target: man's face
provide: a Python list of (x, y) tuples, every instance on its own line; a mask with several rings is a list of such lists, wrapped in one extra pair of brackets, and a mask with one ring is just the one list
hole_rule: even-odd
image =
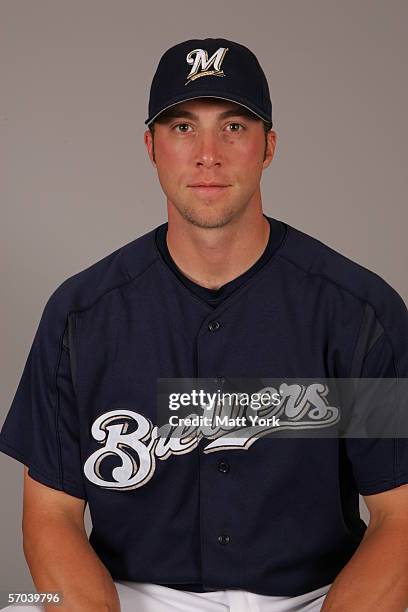
[[(258, 121), (240, 105), (211, 98), (203, 98), (181, 103), (166, 111), (154, 127), (154, 143), (149, 129), (145, 134), (145, 141), (151, 161), (156, 166), (160, 183), (167, 197), (169, 208), (174, 207), (189, 222), (201, 227), (222, 227), (250, 205), (257, 205), (260, 200), (260, 181), (263, 170), (270, 165), (275, 147), (276, 135), (273, 131), (267, 132), (267, 143), (262, 121)], [(210, 183), (220, 187), (196, 186)]]

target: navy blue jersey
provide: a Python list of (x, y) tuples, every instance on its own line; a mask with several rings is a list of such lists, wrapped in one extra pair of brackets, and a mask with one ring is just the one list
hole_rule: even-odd
[(248, 448), (205, 451), (210, 440), (203, 438), (189, 452), (177, 452), (155, 438), (154, 420), (157, 378), (362, 377), (406, 377), (408, 373), (408, 313), (399, 294), (379, 276), (295, 228), (270, 217), (273, 246), (272, 254), (215, 308), (184, 284), (162, 257), (156, 243), (156, 228), (63, 282), (50, 297), (44, 309), (16, 394), (0, 434), (0, 449), (28, 466), (31, 477), (46, 485), (88, 501), (93, 527), (89, 541), (115, 580), (150, 582), (193, 591), (239, 588), (265, 595), (295, 596), (331, 583), (357, 549), (367, 527), (360, 517), (358, 494), (375, 494), (408, 483), (408, 439), (310, 438), (259, 438)]
[(267, 244), (262, 254), (256, 262), (247, 270), (235, 278), (216, 289), (209, 288), (201, 286), (185, 276), (178, 267), (171, 256), (167, 244), (167, 234), (168, 224), (165, 223), (158, 228), (155, 236), (157, 247), (165, 263), (169, 266), (184, 285), (213, 308), (219, 306), (223, 300), (227, 297), (261, 268), (273, 254), (277, 247), (281, 239), (281, 232), (276, 226), (274, 220), (266, 215), (263, 216), (268, 220), (270, 226), (270, 230)]

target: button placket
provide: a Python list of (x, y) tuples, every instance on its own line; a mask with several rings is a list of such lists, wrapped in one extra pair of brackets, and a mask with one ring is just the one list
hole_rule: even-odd
[[(235, 480), (232, 476), (232, 469), (223, 452), (221, 458), (213, 453), (206, 453), (204, 444), (200, 454), (200, 496), (201, 554), (202, 579), (210, 584), (218, 581), (224, 570), (225, 560), (233, 559), (236, 554), (234, 543), (234, 535), (236, 527), (231, 520), (223, 521), (210, 510), (214, 503), (218, 498), (221, 505), (228, 494), (229, 488), (234, 496), (236, 485)], [(198, 360), (197, 367), (198, 377), (205, 379), (211, 393), (220, 393), (220, 403), (222, 395), (227, 389), (229, 379), (222, 375), (230, 374), (224, 370), (224, 361), (218, 357), (223, 356), (223, 351), (228, 324), (228, 317), (213, 313), (213, 319), (207, 319), (201, 329), (198, 339)], [(217, 403), (218, 396), (214, 396)]]

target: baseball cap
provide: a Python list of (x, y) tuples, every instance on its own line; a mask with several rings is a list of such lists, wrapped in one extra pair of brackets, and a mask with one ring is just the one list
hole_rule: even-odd
[(183, 101), (204, 97), (216, 98), (237, 103), (272, 125), (272, 106), (266, 77), (254, 53), (242, 44), (222, 38), (204, 38), (184, 41), (168, 49), (161, 57), (151, 84), (146, 125), (151, 123), (165, 110)]

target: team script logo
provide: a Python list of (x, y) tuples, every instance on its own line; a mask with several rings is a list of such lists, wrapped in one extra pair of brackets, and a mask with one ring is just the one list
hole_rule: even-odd
[[(197, 78), (205, 76), (217, 76), (221, 77), (226, 75), (221, 69), (221, 65), (228, 50), (228, 48), (221, 47), (209, 58), (206, 50), (202, 49), (195, 49), (189, 52), (186, 57), (187, 64), (192, 65), (190, 73), (188, 75), (186, 85)], [(214, 68), (211, 70), (211, 65)]]
[[(334, 406), (330, 406), (327, 400), (328, 388), (326, 384), (316, 383), (308, 385), (282, 383), (279, 388), (280, 401), (262, 410), (262, 418), (252, 420), (249, 426), (230, 426), (230, 420), (237, 422), (236, 406), (232, 406), (230, 418), (225, 414), (224, 405), (223, 421), (214, 416), (219, 407), (214, 405), (210, 424), (184, 425), (173, 426), (167, 423), (159, 428), (143, 415), (136, 411), (125, 409), (117, 409), (109, 411), (97, 417), (91, 428), (92, 437), (102, 445), (89, 456), (84, 465), (84, 474), (89, 481), (105, 489), (128, 490), (143, 486), (152, 478), (156, 467), (156, 460), (167, 460), (170, 456), (192, 452), (197, 446), (201, 438), (206, 437), (212, 440), (204, 447), (203, 452), (207, 453), (232, 449), (241, 449), (248, 450), (257, 439), (271, 432), (284, 429), (305, 429), (327, 427), (340, 421), (340, 409)], [(120, 460), (120, 465), (112, 468), (110, 472), (112, 479), (106, 480), (101, 472), (102, 465), (110, 455)], [(266, 387), (261, 392), (277, 392), (271, 387)], [(275, 427), (279, 420), (279, 428)]]

